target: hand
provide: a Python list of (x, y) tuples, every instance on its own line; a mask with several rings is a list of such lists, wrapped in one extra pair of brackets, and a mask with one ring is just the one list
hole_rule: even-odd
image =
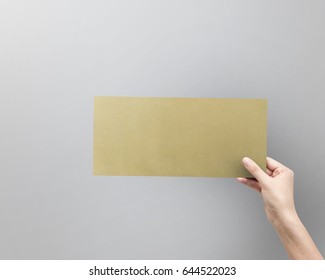
[(241, 182), (257, 191), (261, 194), (264, 201), (265, 211), (268, 219), (275, 229), (279, 236), (288, 254), (291, 259), (323, 259), (323, 258), (308, 232), (299, 218), (295, 208), (293, 192), (294, 184), (294, 172), (280, 163), (268, 157), (266, 163), (267, 167), (265, 172), (253, 161), (246, 156), (242, 161), (247, 170), (255, 177), (255, 179), (241, 178), (236, 178)]
[(294, 184), (294, 175), (293, 171), (275, 160), (268, 157), (266, 161), (266, 173), (252, 160), (246, 157), (242, 161), (247, 170), (255, 177), (255, 179), (241, 178), (237, 178), (237, 180), (246, 185), (261, 193), (264, 203), (266, 215), (271, 224), (273, 224), (279, 220), (288, 218), (297, 215), (295, 208), (293, 192)]

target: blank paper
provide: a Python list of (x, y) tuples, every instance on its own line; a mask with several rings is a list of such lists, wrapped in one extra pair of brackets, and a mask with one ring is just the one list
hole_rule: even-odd
[(94, 175), (135, 176), (181, 176), (204, 177), (252, 177), (243, 166), (241, 161), (244, 156), (251, 157), (264, 171), (266, 163), (267, 131), (267, 100), (261, 99), (182, 98), (150, 97), (125, 97), (99, 96), (95, 98), (94, 111), (94, 134), (93, 171)]

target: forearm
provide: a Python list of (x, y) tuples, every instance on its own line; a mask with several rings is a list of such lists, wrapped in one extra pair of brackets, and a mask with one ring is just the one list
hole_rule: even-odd
[(322, 255), (321, 255), (311, 237), (296, 213), (294, 213), (281, 218), (273, 222), (273, 225), (281, 240), (288, 254), (290, 259), (305, 259), (303, 260), (311, 259), (323, 259)]

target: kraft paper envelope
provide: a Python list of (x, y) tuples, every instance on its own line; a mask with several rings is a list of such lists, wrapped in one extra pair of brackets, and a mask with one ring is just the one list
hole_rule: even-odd
[(267, 100), (261, 99), (229, 99), (207, 98), (168, 98), (146, 97), (95, 97), (94, 120), (94, 146), (93, 171), (94, 175), (139, 176), (180, 176), (203, 177), (252, 177), (244, 168), (241, 161), (244, 156), (251, 157), (264, 171), (266, 162), (267, 128)]

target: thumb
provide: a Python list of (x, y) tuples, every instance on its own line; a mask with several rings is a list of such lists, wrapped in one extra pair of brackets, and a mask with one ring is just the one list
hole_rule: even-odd
[(247, 157), (244, 157), (242, 160), (242, 162), (245, 167), (257, 180), (257, 181), (262, 182), (268, 178), (268, 176), (254, 161)]

